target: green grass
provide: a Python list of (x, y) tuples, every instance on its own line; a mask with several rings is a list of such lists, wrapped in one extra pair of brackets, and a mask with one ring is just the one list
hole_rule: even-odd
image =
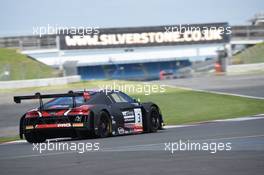
[(0, 143), (3, 143), (13, 141), (21, 139), (18, 137), (20, 136), (15, 136), (11, 137), (0, 137)]
[(259, 63), (264, 63), (264, 43), (259, 43), (261, 44), (257, 44), (254, 46), (250, 47), (246, 49), (240, 53), (232, 57), (232, 60), (233, 64), (242, 64)]
[(264, 100), (259, 100), (240, 97), (225, 95), (220, 95), (202, 92), (197, 92), (189, 90), (184, 90), (176, 88), (168, 88), (167, 93), (148, 96), (139, 95), (135, 95), (136, 98), (140, 98), (142, 102), (143, 101), (152, 101), (158, 104), (162, 111), (166, 124), (180, 124), (197, 122), (213, 120), (218, 119), (224, 119), (240, 117), (253, 115), (257, 114), (264, 113)]
[[(58, 75), (58, 71), (46, 65), (26, 56), (27, 55), (20, 54), (17, 50), (13, 49), (0, 48), (0, 80), (12, 80), (31, 79), (46, 78), (59, 76)], [(2, 74), (6, 71), (7, 71), (11, 74), (5, 76)]]

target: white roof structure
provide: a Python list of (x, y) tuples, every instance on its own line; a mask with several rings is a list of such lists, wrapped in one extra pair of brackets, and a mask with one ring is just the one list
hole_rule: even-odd
[(35, 50), (36, 51), (23, 51), (24, 54), (27, 54), (48, 65), (55, 67), (61, 66), (64, 62), (71, 61), (76, 61), (78, 66), (102, 65), (107, 64), (137, 63), (152, 62), (168, 61), (184, 59), (192, 57), (212, 56), (216, 56), (216, 50), (223, 48), (223, 44), (211, 44), (209, 45), (200, 45), (172, 46), (156, 47), (142, 48), (144, 47), (132, 49), (128, 52), (125, 52), (124, 49), (119, 48), (113, 49), (103, 49), (75, 51), (67, 51), (53, 50), (44, 52)]

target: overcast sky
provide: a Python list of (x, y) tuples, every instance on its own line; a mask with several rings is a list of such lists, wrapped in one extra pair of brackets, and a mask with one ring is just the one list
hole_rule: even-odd
[(204, 23), (211, 22), (229, 22), (231, 25), (244, 24), (257, 12), (264, 12), (264, 0), (6, 0), (2, 0), (0, 8), (0, 36), (6, 36), (32, 34), (34, 26), (42, 26), (53, 25), (73, 27), (81, 26), (102, 27), (145, 26), (155, 25)]

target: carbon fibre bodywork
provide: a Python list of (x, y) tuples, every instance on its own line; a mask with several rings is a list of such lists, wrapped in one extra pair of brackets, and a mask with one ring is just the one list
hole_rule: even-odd
[[(110, 136), (141, 133), (146, 132), (154, 132), (159, 129), (162, 129), (163, 119), (159, 107), (155, 104), (151, 102), (143, 103), (138, 102), (129, 96), (120, 91), (83, 91), (64, 93), (66, 94), (53, 94), (41, 95), (40, 93), (30, 96), (18, 96), (14, 97), (14, 101), (19, 104), (22, 100), (35, 99), (39, 99), (40, 103), (39, 107), (35, 109), (27, 111), (20, 119), (20, 137), (25, 136), (29, 142), (41, 142), (47, 139), (61, 137), (85, 137), (89, 136), (96, 137), (101, 137), (103, 129), (106, 133), (106, 136)], [(51, 100), (44, 104), (42, 100), (44, 98), (54, 98)], [(29, 134), (31, 139), (34, 137), (33, 141), (29, 138)], [(44, 138), (39, 140), (35, 138)]]

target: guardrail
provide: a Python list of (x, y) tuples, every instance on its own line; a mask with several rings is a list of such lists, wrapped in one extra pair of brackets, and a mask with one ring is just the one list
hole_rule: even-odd
[(79, 82), (81, 79), (82, 78), (78, 75), (74, 76), (72, 76), (53, 78), (35, 79), (27, 80), (23, 80), (5, 81), (0, 81), (0, 89), (7, 89), (20, 88), (35, 87), (39, 87), (55, 85), (62, 85), (75, 82)]

